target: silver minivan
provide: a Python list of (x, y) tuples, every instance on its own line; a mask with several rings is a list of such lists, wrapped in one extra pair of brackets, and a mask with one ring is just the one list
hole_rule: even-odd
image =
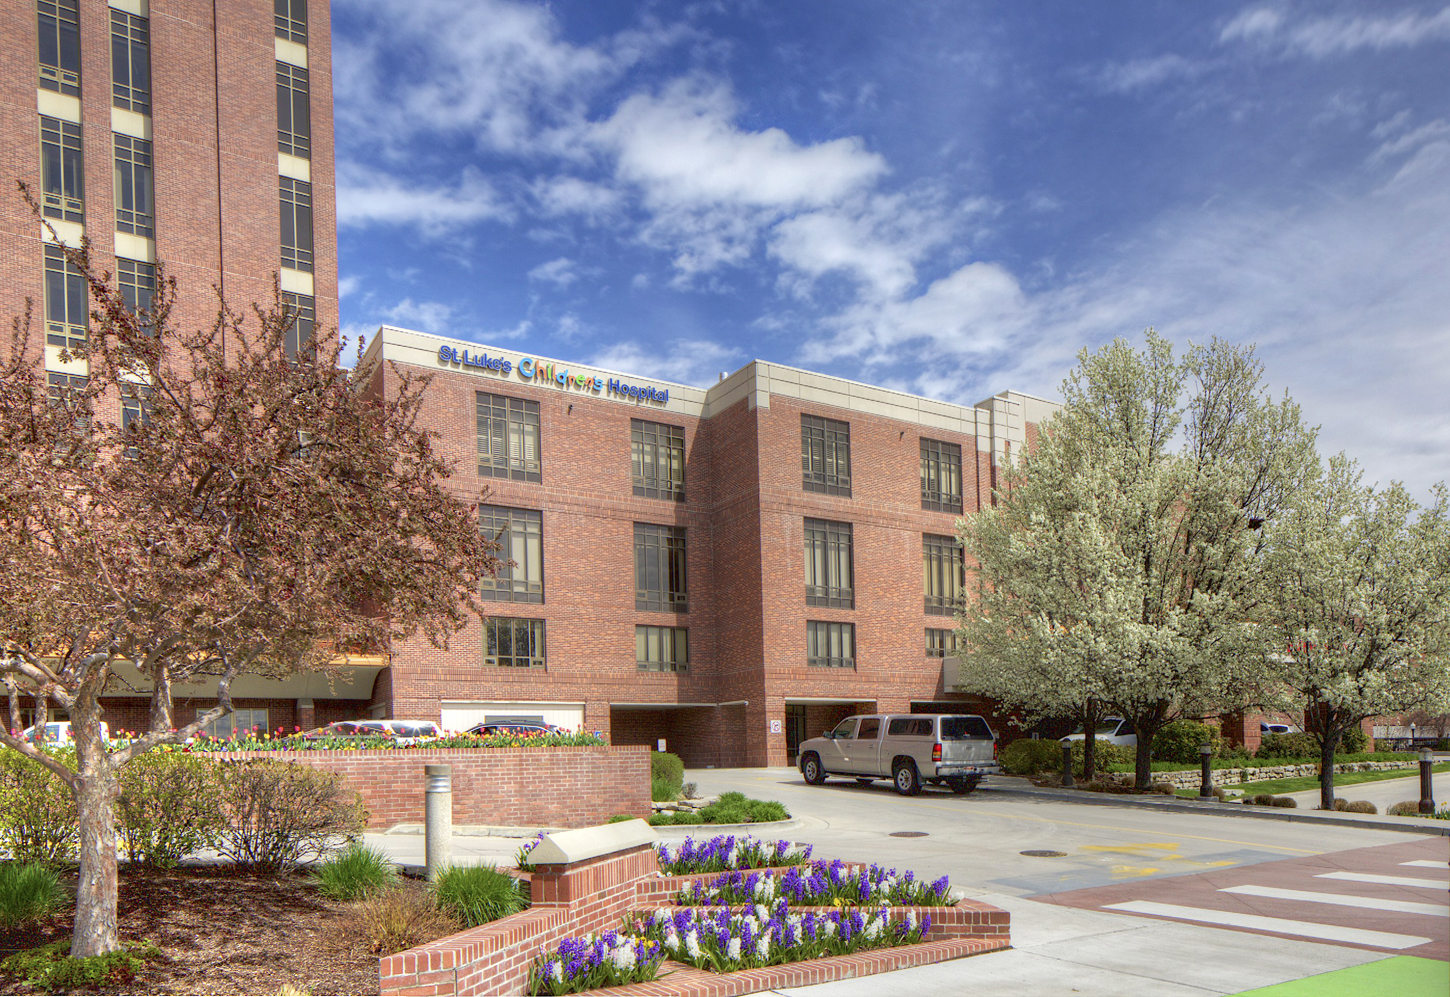
[(947, 714), (935, 715), (911, 714), (907, 715), (866, 715), (849, 717), (821, 736), (800, 743), (798, 766), (807, 783), (820, 786), (828, 776), (851, 776), (864, 785), (879, 778), (890, 778), (899, 793), (910, 796), (920, 792), (923, 781), (946, 786), (959, 795), (974, 790), (984, 776), (1001, 770), (996, 760), (997, 737), (982, 716)]

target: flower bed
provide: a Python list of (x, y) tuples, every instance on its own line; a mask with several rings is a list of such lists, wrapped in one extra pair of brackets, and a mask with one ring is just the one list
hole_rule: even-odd
[(939, 906), (948, 904), (949, 880), (944, 876), (928, 885), (918, 881), (910, 870), (902, 874), (873, 865), (863, 869), (835, 860), (831, 862), (817, 861), (807, 866), (791, 867), (781, 874), (771, 869), (747, 873), (737, 869), (722, 874), (708, 882), (687, 882), (678, 893), (675, 902), (681, 906), (771, 903), (778, 898), (795, 906), (824, 906), (843, 903), (852, 905)]
[(768, 842), (745, 835), (721, 835), (699, 841), (689, 837), (673, 851), (666, 843), (657, 846), (661, 874), (668, 875), (709, 873), (733, 870), (802, 865), (810, 860), (812, 845), (798, 846), (783, 840)]

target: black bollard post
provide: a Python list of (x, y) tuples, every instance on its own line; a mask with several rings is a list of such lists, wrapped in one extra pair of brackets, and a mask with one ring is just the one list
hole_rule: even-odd
[(1418, 809), (1421, 814), (1434, 814), (1435, 806), (1433, 795), (1432, 768), (1433, 764), (1433, 753), (1430, 748), (1421, 749), (1419, 760), (1420, 774), (1420, 797)]
[(1062, 747), (1063, 753), (1063, 766), (1062, 785), (1066, 788), (1074, 788), (1074, 781), (1072, 751), (1072, 746), (1071, 742), (1065, 742)]
[(1212, 746), (1208, 743), (1202, 743), (1199, 748), (1201, 763), (1201, 784), (1199, 798), (1203, 800), (1213, 799), (1211, 766)]

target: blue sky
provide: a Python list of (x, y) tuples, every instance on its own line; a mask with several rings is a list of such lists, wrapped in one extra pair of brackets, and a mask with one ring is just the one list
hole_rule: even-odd
[(913, 0), (722, 0), (700, 3), (333, 0), (343, 330), (366, 335), (383, 322), (701, 386), (756, 356), (967, 404), (1007, 388), (1054, 398), (1078, 351), (1154, 326), (1180, 344), (1218, 336), (1257, 344), (1272, 387), (1298, 399), (1327, 452), (1348, 450), (1376, 480), (1404, 479), (1422, 499), (1429, 483), (1450, 477), (1450, 7), (1442, 3), (920, 2)]

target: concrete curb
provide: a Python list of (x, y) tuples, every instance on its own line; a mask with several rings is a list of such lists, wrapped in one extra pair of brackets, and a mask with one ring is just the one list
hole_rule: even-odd
[[(653, 828), (657, 832), (679, 831), (688, 836), (706, 833), (712, 837), (718, 834), (735, 834), (760, 830), (777, 831), (792, 830), (804, 826), (801, 818), (794, 817), (781, 821), (728, 824), (663, 825)], [(454, 825), (452, 832), (454, 836), (474, 836), (528, 839), (543, 833), (552, 833), (571, 829), (559, 827), (533, 827)], [(367, 832), (390, 835), (424, 835), (424, 825), (420, 823), (400, 823), (384, 830)]]
[(743, 823), (739, 824), (712, 824), (664, 825), (653, 828), (658, 832), (680, 831), (687, 836), (703, 835), (710, 837), (727, 834), (753, 833), (757, 831), (780, 831), (796, 829), (804, 825), (801, 819), (793, 817), (782, 821)]
[(1314, 824), (1320, 824), (1450, 837), (1450, 821), (1405, 817), (1351, 815), (1340, 812), (1300, 811), (1284, 808), (1271, 808), (1240, 804), (1208, 804), (1181, 800), (1175, 801), (1163, 796), (1160, 800), (1130, 796), (1033, 788), (1027, 789), (984, 785), (977, 794), (992, 794), (1080, 805), (1135, 808), (1242, 818), (1252, 818)]

